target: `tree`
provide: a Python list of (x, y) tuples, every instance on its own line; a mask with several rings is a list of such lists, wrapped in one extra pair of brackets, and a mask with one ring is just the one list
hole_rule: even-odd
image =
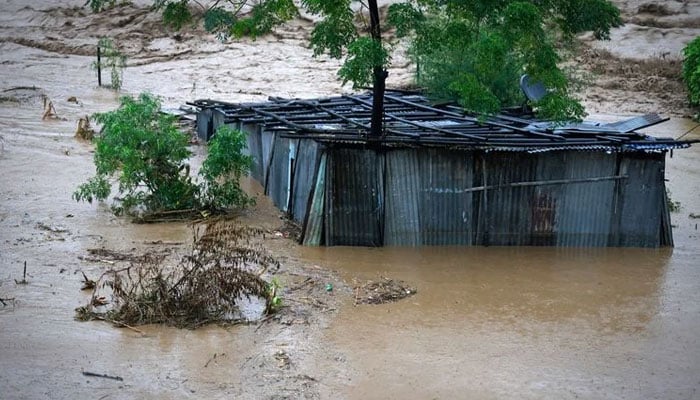
[(396, 27), (398, 37), (409, 37), (411, 42), (410, 52), (418, 67), (417, 84), (427, 87), (430, 93), (439, 99), (456, 100), (467, 109), (478, 113), (491, 114), (505, 107), (522, 104), (524, 99), (517, 85), (520, 76), (526, 72), (533, 80), (543, 82), (548, 89), (548, 94), (535, 104), (540, 116), (556, 120), (579, 119), (585, 115), (583, 107), (572, 95), (567, 77), (559, 65), (562, 60), (559, 49), (561, 45), (571, 43), (575, 34), (585, 31), (592, 31), (597, 39), (608, 39), (610, 29), (621, 24), (619, 10), (607, 0), (540, 0), (530, 1), (514, 0), (465, 1), (453, 0), (413, 0), (392, 5), (389, 10), (389, 22)]
[[(484, 114), (496, 113), (500, 109), (523, 101), (517, 85), (520, 75), (526, 73), (536, 80), (542, 81), (550, 90), (548, 95), (534, 105), (542, 116), (558, 120), (581, 118), (584, 114), (583, 106), (572, 95), (567, 76), (559, 66), (562, 58), (557, 45), (571, 41), (575, 34), (591, 30), (598, 39), (608, 38), (610, 29), (621, 24), (619, 10), (608, 0), (486, 0), (476, 1), (454, 0), (408, 0), (389, 7), (389, 23), (395, 27), (398, 36), (410, 38), (412, 55), (419, 68), (418, 83), (427, 87), (430, 94), (438, 98), (457, 100), (467, 109)], [(315, 55), (327, 54), (334, 58), (346, 58), (338, 73), (343, 82), (352, 82), (355, 88), (372, 84), (374, 101), (371, 123), (371, 135), (381, 135), (384, 90), (390, 56), (382, 37), (377, 0), (300, 0), (300, 7), (321, 19), (313, 28), (310, 43)], [(153, 0), (156, 8), (162, 10), (165, 23), (177, 28), (193, 18), (190, 3), (198, 4), (202, 12), (205, 28), (222, 38), (261, 35), (270, 31), (273, 27), (298, 15), (299, 7), (291, 0), (215, 0), (206, 5), (194, 0)], [(368, 9), (369, 22), (363, 27), (357, 25), (353, 5), (359, 5), (360, 13)], [(111, 0), (92, 0), (93, 3), (103, 3)], [(370, 32), (366, 36), (362, 28)]]
[(115, 214), (155, 214), (172, 211), (184, 212), (213, 211), (246, 206), (251, 201), (239, 186), (239, 179), (249, 168), (251, 158), (242, 154), (245, 144), (245, 137), (243, 133), (226, 128), (218, 130), (200, 172), (202, 183), (193, 182), (187, 160), (192, 155), (187, 148), (188, 138), (178, 131), (174, 117), (160, 113), (160, 101), (150, 94), (142, 94), (137, 98), (123, 97), (118, 110), (96, 115), (95, 119), (103, 125), (102, 134), (97, 138), (94, 159), (97, 175), (78, 187), (73, 196), (76, 201), (106, 200), (111, 192), (111, 181), (114, 177), (118, 183), (119, 200), (113, 207)]
[[(302, 0), (301, 5), (306, 11), (321, 18), (311, 33), (311, 45), (315, 56), (326, 54), (334, 58), (345, 58), (345, 62), (338, 74), (344, 83), (351, 82), (355, 88), (363, 87), (372, 84), (374, 93), (371, 123), (371, 136), (380, 136), (382, 132), (382, 116), (385, 82), (387, 75), (386, 67), (390, 59), (388, 50), (382, 42), (379, 12), (377, 0), (360, 1), (350, 0)], [(197, 4), (202, 13), (204, 26), (207, 31), (214, 33), (222, 40), (232, 37), (256, 37), (267, 33), (275, 26), (299, 15), (299, 9), (293, 0), (217, 0), (205, 5), (197, 1), (181, 0), (154, 0), (155, 9), (162, 11), (164, 23), (168, 26), (178, 29), (193, 19), (194, 15), (190, 9), (190, 3)], [(355, 22), (355, 12), (352, 7), (353, 3), (358, 4), (361, 12), (366, 8), (369, 13), (369, 23), (362, 27), (358, 27)], [(90, 5), (95, 12), (114, 5), (114, 0), (91, 0)], [(369, 36), (364, 36), (360, 33), (363, 28), (369, 30)]]

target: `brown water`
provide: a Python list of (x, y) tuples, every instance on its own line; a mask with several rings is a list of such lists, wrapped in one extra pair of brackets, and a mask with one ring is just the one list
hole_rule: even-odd
[[(191, 235), (185, 224), (135, 225), (111, 215), (107, 206), (73, 202), (69, 194), (93, 172), (91, 146), (72, 138), (78, 117), (113, 108), (118, 100), (113, 92), (95, 87), (90, 57), (74, 54), (92, 40), (90, 28), (99, 32), (107, 22), (61, 9), (38, 12), (47, 4), (10, 1), (0, 7), (0, 37), (13, 39), (0, 41), (0, 94), (20, 100), (0, 102), (0, 297), (17, 299), (0, 310), (0, 399), (139, 398), (346, 398), (350, 399), (503, 398), (568, 398), (685, 399), (700, 398), (700, 346), (696, 337), (700, 329), (700, 247), (696, 215), (700, 215), (700, 147), (675, 152), (668, 160), (667, 175), (672, 200), (680, 202), (681, 210), (673, 215), (675, 249), (439, 248), (302, 248), (287, 240), (272, 238), (265, 243), (282, 259), (285, 288), (290, 289), (306, 276), (313, 276), (325, 308), (302, 308), (280, 323), (189, 331), (155, 326), (139, 327), (146, 335), (98, 322), (82, 323), (73, 320), (73, 309), (86, 303), (89, 295), (80, 291), (81, 270), (94, 278), (111, 265), (80, 260), (88, 248), (102, 246), (121, 251), (179, 250)], [(127, 94), (149, 89), (173, 104), (208, 96), (233, 100), (261, 99), (268, 95), (303, 97), (335, 94), (342, 90), (335, 77), (336, 61), (313, 62), (304, 44), (305, 23), (293, 24), (276, 37), (227, 45), (191, 38), (180, 43), (161, 32), (154, 32), (146, 19), (135, 39), (126, 28), (110, 28), (136, 49), (145, 43), (146, 50), (134, 55), (124, 80)], [(352, 285), (381, 275), (408, 281), (419, 293), (395, 304), (353, 307)], [(688, 119), (676, 119), (648, 130), (653, 135), (700, 139), (700, 128)], [(246, 222), (275, 230), (282, 224), (267, 200), (259, 197), (258, 206), (241, 217)], [(52, 98), (61, 120), (42, 121), (41, 92)], [(17, 37), (31, 38), (59, 51), (50, 52), (17, 44)], [(82, 371), (122, 376), (124, 381), (85, 377)], [(26, 260), (29, 285), (16, 285)], [(288, 306), (296, 309), (303, 296), (287, 294)], [(401, 81), (411, 72), (399, 68), (391, 75)], [(616, 119), (604, 105), (602, 119)], [(332, 283), (336, 289), (325, 294), (324, 283)], [(35, 86), (40, 89), (7, 90), (20, 86)], [(67, 102), (68, 96), (77, 96), (79, 104)], [(250, 190), (258, 194), (261, 188), (251, 183)], [(194, 146), (197, 158), (204, 151)]]

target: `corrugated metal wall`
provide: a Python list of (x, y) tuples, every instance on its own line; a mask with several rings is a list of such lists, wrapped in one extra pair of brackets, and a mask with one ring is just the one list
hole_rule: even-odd
[(376, 151), (359, 148), (334, 148), (329, 150), (326, 175), (325, 217), (325, 244), (330, 246), (339, 245), (362, 246), (379, 246), (383, 245), (381, 225), (383, 218), (383, 191), (380, 185), (380, 178), (383, 174), (383, 159)]
[(537, 162), (537, 157), (524, 153), (510, 153), (489, 153), (483, 154), (479, 157), (481, 162), (476, 162), (478, 185), (473, 186), (503, 186), (488, 190), (480, 196), (479, 217), (479, 243), (486, 245), (508, 246), (517, 245), (531, 245), (533, 200), (535, 188), (531, 186), (519, 187), (512, 187), (506, 186), (516, 182), (535, 181)]
[[(262, 131), (248, 130), (251, 153), (259, 154), (255, 178), (265, 183), (266, 191), (276, 206), (304, 225), (304, 243), (311, 245), (415, 246), (426, 245), (536, 245), (574, 247), (620, 246), (648, 247), (671, 243), (670, 227), (664, 223), (664, 154), (583, 152), (563, 151), (534, 154), (511, 152), (478, 152), (431, 148), (374, 149), (343, 147), (325, 147), (309, 139), (290, 139)], [(270, 158), (269, 172), (265, 175), (264, 158)], [(269, 145), (270, 157), (262, 156)]]
[(384, 226), (384, 244), (389, 245), (419, 246), (423, 244), (421, 235), (420, 216), (422, 211), (420, 178), (421, 172), (419, 159), (420, 149), (401, 149), (390, 151), (386, 154), (386, 184), (385, 191), (386, 206)]
[(295, 160), (295, 167), (293, 177), (292, 203), (291, 210), (292, 218), (297, 222), (302, 223), (307, 212), (310, 194), (314, 185), (314, 177), (316, 169), (318, 154), (318, 145), (314, 140), (307, 139), (298, 140), (297, 149)]
[(421, 207), (420, 214), (420, 232), (423, 245), (466, 245), (473, 244), (473, 206), (472, 202), (473, 192), (469, 191), (473, 186), (473, 157), (471, 152), (453, 151), (442, 149), (428, 149), (419, 152), (420, 168), (420, 201)]
[(304, 220), (302, 244), (316, 246), (323, 244), (324, 235), (323, 235), (325, 223), (325, 195), (326, 191), (325, 186), (326, 178), (327, 154), (321, 149), (319, 149), (320, 155), (312, 181), (314, 183), (311, 188), (311, 203), (308, 208), (308, 211)]
[[(554, 190), (559, 191), (555, 222), (556, 232), (556, 245), (560, 246), (595, 247), (608, 245), (611, 237), (615, 210), (615, 187), (619, 183), (614, 179), (600, 181), (572, 183), (559, 185)], [(546, 155), (540, 162), (543, 168), (555, 171), (559, 170), (563, 179), (572, 180), (580, 180), (588, 178), (612, 177), (617, 175), (616, 167), (618, 154), (575, 152), (562, 152), (558, 154)]]
[(621, 204), (618, 242), (610, 245), (653, 247), (658, 246), (661, 240), (662, 213), (664, 204), (665, 187), (663, 183), (664, 161), (661, 155), (648, 155), (641, 157), (633, 153), (624, 153), (621, 161), (620, 170), (629, 177), (620, 189)]
[(284, 212), (288, 211), (290, 183), (291, 164), (292, 152), (291, 154), (292, 140), (278, 136), (274, 140), (271, 157), (270, 168), (265, 187), (266, 193), (272, 200), (274, 205)]
[(199, 139), (206, 142), (210, 139), (212, 130), (212, 119), (213, 109), (206, 108), (198, 112), (196, 118), (197, 135)]
[(259, 124), (243, 123), (240, 127), (242, 132), (246, 133), (247, 141), (247, 149), (248, 153), (252, 158), (252, 163), (250, 173), (253, 178), (260, 182), (264, 182), (265, 177), (263, 173), (263, 160), (262, 151), (261, 134), (262, 128)]

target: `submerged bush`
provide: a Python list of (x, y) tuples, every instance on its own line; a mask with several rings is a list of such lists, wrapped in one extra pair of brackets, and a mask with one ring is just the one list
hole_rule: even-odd
[(137, 98), (123, 97), (118, 110), (96, 115), (95, 120), (103, 125), (102, 134), (95, 139), (96, 145), (95, 155), (96, 175), (78, 188), (72, 196), (78, 201), (106, 200), (110, 193), (112, 179), (118, 182), (118, 195), (112, 210), (118, 215), (154, 214), (173, 211), (188, 213), (203, 211), (218, 211), (245, 206), (251, 203), (250, 198), (241, 190), (238, 180), (249, 169), (250, 157), (241, 154), (245, 147), (245, 138), (242, 133), (226, 130), (212, 140), (210, 156), (205, 162), (201, 174), (204, 182), (200, 184), (193, 181), (187, 161), (192, 154), (187, 148), (188, 138), (177, 129), (175, 117), (161, 113), (159, 100), (150, 94), (142, 94)]
[(684, 80), (687, 86), (690, 104), (694, 106), (700, 106), (700, 37), (697, 37), (686, 46), (683, 51), (684, 57), (683, 68), (682, 72)]
[(275, 272), (280, 264), (260, 245), (255, 245), (253, 239), (264, 232), (257, 229), (240, 226), (231, 221), (219, 220), (209, 222), (206, 228), (194, 227), (194, 242), (190, 252), (182, 257), (176, 266), (168, 266), (157, 257), (142, 257), (127, 268), (107, 270), (96, 282), (89, 304), (76, 309), (76, 318), (80, 320), (100, 319), (110, 321), (118, 325), (135, 325), (160, 323), (181, 327), (193, 328), (209, 323), (229, 323), (243, 320), (238, 304), (243, 298), (258, 297), (264, 301), (263, 314), (274, 312), (280, 304), (276, 280), (266, 281), (262, 276), (267, 272)]

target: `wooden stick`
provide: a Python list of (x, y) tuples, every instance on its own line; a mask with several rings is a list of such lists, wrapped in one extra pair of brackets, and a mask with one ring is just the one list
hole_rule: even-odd
[(4, 304), (3, 305), (3, 306), (7, 306), (6, 300), (8, 302), (14, 302), (15, 300), (15, 298), (0, 298), (0, 303)]
[(97, 64), (98, 86), (100, 87), (102, 86), (101, 71), (101, 50), (99, 45), (98, 43), (97, 50)]
[(101, 316), (93, 315), (93, 318), (97, 320), (113, 323), (115, 325), (129, 329), (140, 334), (146, 337), (146, 333), (138, 329), (123, 322), (102, 317)]
[(551, 185), (571, 184), (578, 183), (596, 182), (601, 181), (625, 179), (629, 177), (626, 175), (618, 175), (614, 176), (596, 177), (591, 178), (569, 179), (538, 181), (512, 182), (513, 183), (479, 186), (470, 188), (454, 190), (455, 193), (462, 193), (484, 191), (495, 189), (515, 187), (540, 186)]
[(83, 376), (97, 377), (102, 378), (115, 380), (119, 381), (123, 381), (123, 378), (119, 376), (113, 376), (104, 374), (100, 374), (86, 371), (82, 371)]

